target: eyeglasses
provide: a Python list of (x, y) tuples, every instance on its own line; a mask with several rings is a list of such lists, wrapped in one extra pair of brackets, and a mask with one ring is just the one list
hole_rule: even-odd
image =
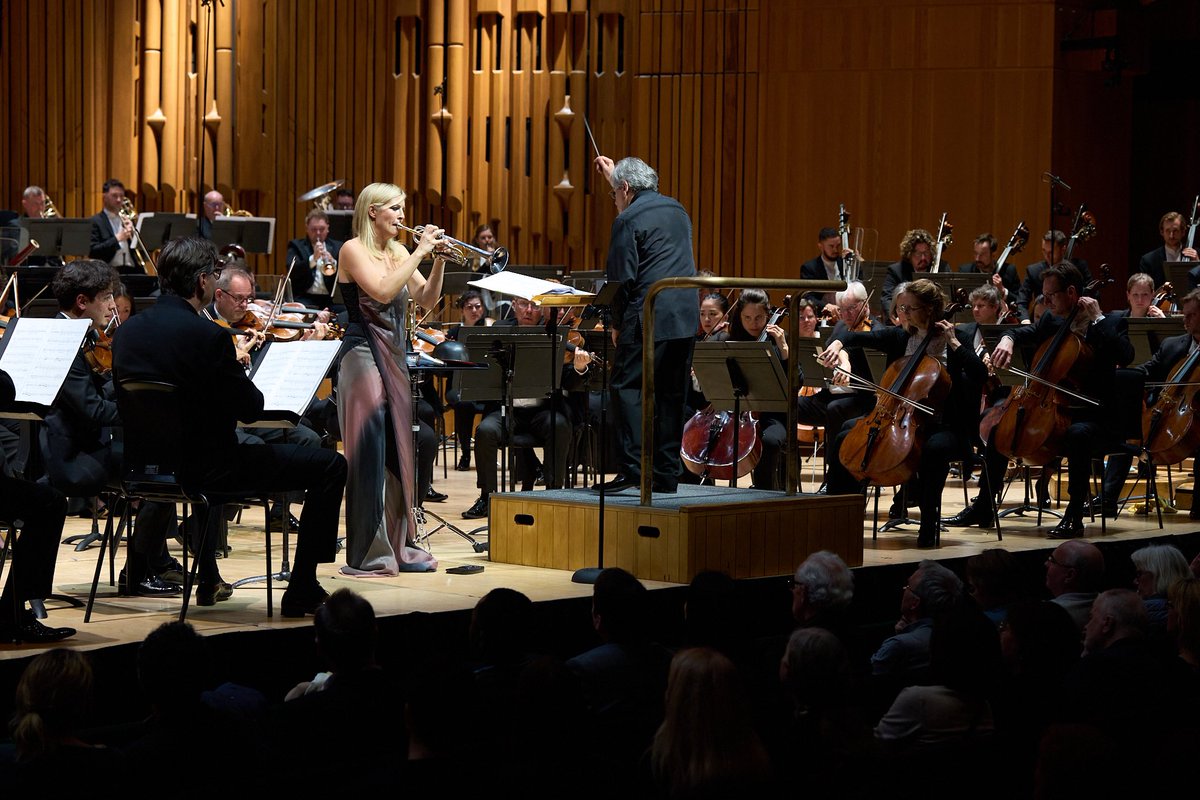
[(897, 310), (898, 310), (904, 313), (910, 313), (917, 310), (921, 310), (927, 308), (927, 307), (923, 305), (918, 305), (902, 304), (897, 306)]
[(243, 295), (231, 292), (221, 289), (223, 294), (233, 299), (237, 305), (243, 305), (247, 304), (254, 299), (254, 294)]

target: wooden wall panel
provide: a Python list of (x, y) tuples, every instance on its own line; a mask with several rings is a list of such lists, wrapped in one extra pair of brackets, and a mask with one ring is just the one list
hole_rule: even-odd
[[(790, 275), (811, 253), (817, 227), (834, 224), (837, 205), (845, 202), (855, 224), (879, 231), (877, 258), (892, 260), (906, 228), (931, 227), (946, 209), (959, 232), (947, 258), (955, 264), (968, 260), (970, 238), (986, 229), (1003, 239), (1020, 218), (1040, 234), (1050, 211), (1041, 173), (1050, 168), (1081, 182), (1069, 201), (1088, 200), (1100, 216), (1102, 237), (1087, 247), (1090, 261), (1116, 260), (1130, 247), (1115, 229), (1129, 218), (1128, 93), (1107, 91), (1094, 64), (1068, 61), (1058, 50), (1067, 17), (1086, 3), (1007, 0), (807, 0), (803, 3), (724, 0), (245, 0), (216, 7), (216, 39), (205, 37), (208, 12), (197, 0), (48, 0), (42, 3), (4, 3), (0, 52), (11, 106), (27, 124), (9, 125), (0, 162), (1, 205), (15, 206), (26, 183), (43, 184), (66, 215), (94, 214), (104, 178), (120, 177), (138, 194), (138, 209), (195, 209), (197, 195), (214, 183), (232, 205), (278, 218), (274, 259), (259, 259), (258, 269), (280, 271), (286, 240), (301, 234), (306, 207), (295, 196), (335, 177), (357, 190), (372, 180), (394, 181), (410, 192), (409, 219), (435, 222), (468, 240), (479, 222), (493, 222), (518, 262), (602, 268), (614, 207), (594, 175), (582, 123), (585, 115), (605, 155), (640, 155), (659, 171), (664, 192), (678, 198), (692, 214), (697, 264), (725, 275)], [(193, 28), (210, 67), (207, 97), (191, 65)], [(449, 117), (438, 117), (443, 98), (432, 90), (446, 78)], [(209, 144), (205, 179), (198, 177), (199, 142)], [(30, 51), (59, 55), (30, 60)]]

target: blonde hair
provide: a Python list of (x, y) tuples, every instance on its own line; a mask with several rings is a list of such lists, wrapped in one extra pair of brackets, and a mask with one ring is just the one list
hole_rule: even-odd
[(396, 238), (389, 239), (381, 249), (375, 238), (370, 211), (372, 207), (382, 206), (397, 198), (402, 205), (406, 198), (404, 191), (398, 186), (388, 183), (372, 183), (365, 187), (359, 194), (355, 204), (352, 224), (353, 232), (371, 259), (378, 260), (388, 257), (399, 259), (405, 256), (405, 250)]

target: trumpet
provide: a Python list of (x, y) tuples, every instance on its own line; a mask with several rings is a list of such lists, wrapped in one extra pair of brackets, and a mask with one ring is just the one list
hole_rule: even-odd
[(126, 197), (121, 200), (121, 207), (117, 213), (120, 217), (131, 225), (130, 251), (141, 269), (148, 275), (157, 275), (156, 265), (150, 253), (146, 248), (137, 232), (136, 227), (137, 213), (130, 199)]
[(44, 203), (40, 216), (43, 218), (59, 218), (60, 215), (58, 210), (51, 198), (47, 193), (43, 193)]
[[(327, 277), (332, 276), (337, 274), (338, 268), (336, 261), (326, 247), (324, 240), (318, 240), (314, 247), (314, 252), (309, 258), (310, 267), (314, 267), (320, 270), (321, 274)], [(319, 253), (317, 249), (319, 246)]]
[[(487, 265), (489, 271), (494, 274), (504, 271), (508, 264), (510, 256), (508, 249), (504, 247), (498, 247), (491, 252), (448, 236), (442, 236), (436, 241), (445, 244), (447, 249), (433, 253), (434, 255), (461, 266), (466, 267), (470, 265), (471, 259), (463, 250), (469, 251), (479, 256), (483, 264)], [(399, 228), (419, 238), (423, 235), (423, 228), (413, 228), (399, 223)]]

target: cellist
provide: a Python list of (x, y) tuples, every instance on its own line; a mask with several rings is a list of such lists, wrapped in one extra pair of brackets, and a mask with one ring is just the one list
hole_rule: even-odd
[[(1149, 360), (1136, 368), (1146, 374), (1148, 384), (1166, 382), (1183, 360), (1200, 349), (1200, 289), (1192, 289), (1180, 302), (1183, 318), (1185, 334), (1165, 339)], [(1200, 505), (1194, 502), (1188, 516), (1193, 520), (1200, 520)], [(1157, 392), (1150, 397), (1151, 401), (1157, 400)]]
[(1054, 337), (1067, 321), (1071, 319), (1071, 333), (1079, 337), (1091, 353), (1090, 366), (1071, 373), (1076, 378), (1075, 391), (1098, 402), (1098, 407), (1087, 404), (1072, 407), (1070, 424), (1065, 431), (1063, 453), (1068, 459), (1068, 491), (1070, 500), (1060, 523), (1048, 533), (1049, 538), (1070, 538), (1084, 534), (1083, 513), (1088, 500), (1091, 458), (1104, 452), (1116, 427), (1105, 409), (1112, 409), (1116, 367), (1129, 363), (1133, 356), (1126, 318), (1103, 313), (1096, 299), (1083, 296), (1084, 280), (1080, 271), (1073, 264), (1062, 262), (1042, 272), (1042, 294), (1048, 310), (1033, 325), (1017, 326), (1003, 336), (992, 353), (992, 361), (997, 370), (1009, 367), (1015, 346), (1035, 349)]
[[(917, 546), (924, 548), (935, 546), (938, 524), (938, 509), (950, 462), (969, 456), (973, 434), (978, 425), (978, 402), (988, 370), (973, 348), (969, 337), (956, 331), (952, 323), (944, 319), (945, 298), (938, 286), (927, 278), (898, 286), (894, 309), (898, 313), (899, 325), (865, 332), (851, 332), (839, 340), (831, 342), (818, 358), (828, 366), (834, 366), (843, 347), (870, 347), (887, 353), (889, 364), (917, 352), (926, 338), (930, 337), (924, 353), (941, 362), (951, 381), (950, 392), (940, 419), (927, 420), (925, 439), (917, 471), (920, 487), (921, 524)], [(853, 419), (844, 425), (827, 456), (827, 490), (829, 494), (847, 494), (857, 492), (862, 488), (840, 459), (840, 447), (856, 424)]]

